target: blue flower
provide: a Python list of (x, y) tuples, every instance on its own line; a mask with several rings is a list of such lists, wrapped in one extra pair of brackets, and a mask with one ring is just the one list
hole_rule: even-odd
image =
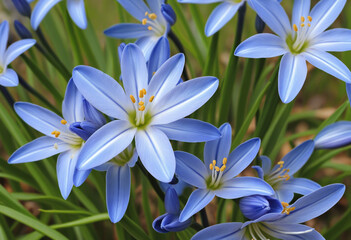
[(314, 140), (316, 149), (328, 149), (339, 148), (350, 144), (351, 142), (351, 122), (347, 121), (340, 121), (327, 126), (327, 127), (318, 133)]
[[(203, 240), (238, 239), (249, 240), (254, 239), (267, 240), (271, 238), (283, 239), (324, 240), (323, 236), (313, 229), (305, 225), (299, 224), (317, 217), (321, 215), (327, 211), (337, 203), (343, 195), (346, 187), (342, 184), (332, 184), (317, 190), (297, 200), (294, 204), (290, 205), (282, 202), (282, 206), (277, 205), (277, 201), (271, 201), (266, 196), (266, 202), (262, 197), (256, 196), (257, 200), (249, 199), (242, 199), (240, 205), (244, 215), (249, 216), (253, 213), (252, 208), (264, 208), (268, 212), (256, 219), (252, 219), (244, 224), (238, 222), (218, 224), (207, 228), (199, 232), (193, 236), (192, 240)], [(261, 210), (263, 214), (265, 212)]]
[(24, 0), (12, 0), (13, 3), (17, 10), (22, 16), (29, 17), (31, 16), (31, 9), (28, 1)]
[(187, 228), (191, 223), (191, 218), (184, 222), (179, 222), (180, 206), (178, 196), (176, 191), (171, 187), (169, 187), (166, 192), (165, 199), (165, 205), (166, 211), (167, 213), (161, 216), (157, 217), (154, 221), (152, 225), (155, 231), (160, 232), (158, 233), (176, 232), (181, 231)]
[(307, 74), (307, 61), (316, 67), (347, 83), (351, 83), (351, 75), (350, 71), (342, 62), (326, 51), (333, 51), (337, 52), (351, 50), (351, 30), (345, 29), (336, 29), (325, 31), (336, 19), (344, 7), (346, 0), (321, 0), (315, 6), (310, 13), (310, 0), (295, 0), (292, 15), (292, 24), (283, 8), (278, 2), (270, 0), (248, 0), (251, 6), (263, 20), (277, 35), (265, 33), (254, 35), (239, 45), (235, 52), (236, 56), (252, 58), (268, 58), (283, 55), (280, 65), (278, 80), (278, 89), (281, 100), (285, 103), (291, 102), (297, 95), (301, 89), (305, 81)]
[(65, 97), (62, 106), (63, 119), (54, 113), (42, 107), (29, 103), (21, 102), (17, 102), (14, 107), (17, 114), (29, 125), (46, 136), (41, 137), (23, 146), (13, 153), (7, 162), (14, 164), (32, 162), (47, 158), (60, 153), (57, 162), (57, 174), (60, 190), (63, 198), (67, 199), (75, 181), (79, 185), (85, 180), (90, 171), (78, 171), (76, 168), (76, 163), (82, 146), (92, 133), (106, 123), (103, 116), (86, 101), (78, 91), (72, 80), (68, 84)]
[(166, 192), (169, 187), (173, 188), (176, 192), (178, 196), (182, 195), (185, 188), (189, 187), (189, 184), (188, 184), (182, 180), (181, 180), (176, 176), (174, 176), (171, 182), (168, 183), (160, 182), (160, 186), (163, 191)]
[(181, 84), (177, 85), (184, 67), (184, 54), (178, 54), (166, 61), (156, 72), (148, 84), (148, 72), (145, 58), (139, 47), (134, 44), (129, 44), (124, 48), (121, 60), (121, 67), (124, 89), (111, 77), (94, 68), (86, 66), (77, 66), (73, 72), (73, 78), (78, 88), (85, 98), (96, 108), (107, 115), (117, 119), (107, 124), (91, 136), (82, 149), (78, 162), (78, 168), (84, 170), (90, 169), (100, 165), (117, 155), (135, 139), (136, 148), (139, 156), (144, 166), (154, 177), (163, 182), (171, 182), (175, 172), (175, 159), (173, 150), (169, 139), (188, 142), (201, 142), (216, 139), (221, 136), (217, 129), (210, 124), (197, 120), (184, 118), (202, 106), (214, 93), (218, 86), (218, 80), (214, 77), (204, 77), (191, 80)]
[(233, 151), (229, 154), (231, 143), (231, 126), (227, 123), (222, 125), (219, 130), (223, 136), (219, 139), (205, 143), (204, 156), (204, 160), (205, 164), (199, 159), (193, 155), (185, 152), (177, 151), (175, 153), (177, 165), (176, 166), (176, 173), (180, 179), (197, 188), (190, 196), (180, 216), (180, 221), (185, 221), (202, 209), (212, 201), (215, 196), (227, 199), (233, 199), (256, 194), (263, 195), (273, 195), (274, 191), (269, 184), (258, 178), (252, 177), (235, 177), (239, 174), (251, 163), (258, 153), (260, 146), (260, 138), (254, 138), (240, 145)]
[(289, 203), (293, 198), (295, 193), (299, 194), (304, 195), (308, 194), (320, 188), (320, 185), (313, 181), (305, 178), (294, 178), (293, 175), (299, 170), (303, 167), (312, 154), (314, 150), (314, 144), (313, 140), (308, 140), (295, 148), (286, 155), (272, 168), (271, 165), (271, 160), (265, 156), (261, 156), (260, 158), (262, 162), (262, 167), (258, 166), (253, 167), (258, 173), (259, 177), (263, 179), (272, 186), (275, 191), (275, 197), (281, 201)]
[[(141, 22), (140, 24), (132, 23), (123, 23), (115, 25), (109, 28), (104, 32), (107, 36), (120, 39), (137, 39), (136, 43), (142, 50), (146, 59), (149, 60), (151, 53), (159, 39), (163, 36), (167, 36), (170, 29), (172, 22), (168, 22), (169, 20), (170, 10), (167, 10), (170, 6), (166, 9), (162, 8), (163, 0), (147, 0), (148, 6), (146, 4), (143, 0), (136, 0), (132, 1), (128, 0), (117, 0), (133, 17)], [(167, 11), (167, 18), (165, 18), (162, 12)]]
[(17, 86), (19, 81), (17, 73), (13, 70), (7, 67), (13, 61), (20, 55), (33, 46), (37, 42), (33, 39), (27, 39), (18, 41), (12, 44), (7, 48), (7, 44), (9, 35), (9, 24), (7, 21), (3, 21), (0, 25), (0, 85), (7, 87), (12, 87)]
[[(67, 7), (69, 14), (71, 18), (78, 27), (82, 29), (86, 29), (87, 27), (87, 20), (85, 11), (85, 7), (84, 0), (67, 0)], [(63, 0), (39, 0), (37, 4), (35, 6), (32, 13), (31, 18), (31, 23), (33, 30), (37, 30), (41, 22), (50, 10), (58, 3), (62, 1)]]

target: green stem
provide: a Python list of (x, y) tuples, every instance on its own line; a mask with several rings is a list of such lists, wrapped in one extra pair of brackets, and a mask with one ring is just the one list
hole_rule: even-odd
[[(185, 50), (181, 42), (177, 36), (176, 36), (172, 30), (171, 29), (168, 35), (174, 43), (178, 49), (179, 51), (180, 52), (184, 54), (185, 56)], [(184, 67), (183, 72), (183, 77), (185, 81), (189, 80), (190, 79), (186, 69), (186, 67)]]

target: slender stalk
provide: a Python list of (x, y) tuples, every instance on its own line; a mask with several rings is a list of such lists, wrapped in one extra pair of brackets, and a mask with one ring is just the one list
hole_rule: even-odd
[[(179, 39), (174, 33), (171, 29), (168, 35), (170, 38), (174, 43), (178, 49), (179, 51), (185, 55), (185, 50), (182, 44)], [(189, 76), (187, 72), (186, 67), (184, 67), (183, 73), (183, 77), (185, 81), (189, 80)]]
[(2, 86), (0, 86), (0, 90), (3, 95), (7, 101), (10, 106), (13, 107), (13, 106), (15, 102), (13, 98), (6, 88)]
[(138, 161), (137, 164), (142, 172), (147, 178), (154, 189), (154, 190), (161, 200), (164, 201), (165, 195), (161, 188), (160, 187), (157, 181), (151, 175), (145, 168), (141, 163), (142, 162)]
[(206, 210), (204, 207), (200, 212), (201, 219), (203, 227), (205, 228), (209, 226), (208, 218), (207, 215)]

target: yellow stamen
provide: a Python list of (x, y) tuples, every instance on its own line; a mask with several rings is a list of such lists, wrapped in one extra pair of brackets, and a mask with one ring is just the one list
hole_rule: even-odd
[(143, 88), (142, 90), (144, 95), (146, 95), (146, 90)]
[(227, 158), (223, 158), (223, 165), (226, 165), (227, 161)]
[(305, 17), (301, 16), (301, 22), (305, 22)]
[(226, 165), (223, 165), (220, 169), (221, 173), (222, 172), (226, 169)]
[(149, 100), (149, 102), (152, 102), (154, 100), (154, 96), (151, 96)]
[(308, 16), (308, 19), (311, 23), (312, 21), (312, 17), (310, 16)]
[(51, 133), (53, 135), (55, 135), (56, 134), (56, 130)]
[(152, 75), (155, 75), (156, 72), (153, 72)]
[(158, 16), (154, 13), (152, 13), (148, 15), (150, 19), (155, 20), (157, 17)]
[(221, 169), (217, 166), (216, 165), (215, 169), (218, 173), (220, 170)]
[(143, 104), (140, 108), (139, 106), (139, 111), (144, 111), (145, 110), (145, 106)]
[(290, 214), (290, 212), (295, 210), (295, 207), (290, 207), (289, 209), (289, 206), (288, 208), (289, 204), (285, 202), (281, 202), (282, 205), (284, 209), (283, 209), (282, 213), (284, 213), (288, 215)]
[(282, 206), (285, 208), (289, 206), (289, 204), (285, 202), (281, 202)]
[(55, 136), (57, 139), (60, 135), (60, 132), (58, 131), (56, 131)]
[(304, 25), (302, 22), (301, 27), (305, 27), (305, 23)]
[(142, 20), (142, 25), (146, 25), (147, 23), (147, 19), (145, 18), (143, 19)]
[(213, 160), (212, 162), (215, 167), (216, 164), (216, 160)]
[(293, 27), (295, 32), (299, 31), (298, 30), (298, 28), (296, 24), (294, 24)]
[(141, 106), (145, 105), (144, 104), (144, 102), (140, 101), (139, 104)]
[(61, 119), (61, 124), (65, 125), (66, 123), (67, 125), (67, 121), (63, 119), (62, 121)]
[(133, 95), (130, 95), (130, 98), (133, 103), (137, 102), (136, 101)]
[(213, 164), (210, 164), (209, 166), (210, 170), (213, 170)]
[(150, 27), (149, 25), (148, 30), (151, 31), (152, 29), (151, 25)]
[(306, 24), (309, 26), (307, 27), (311, 27), (311, 24), (310, 23)]
[(145, 16), (149, 15), (148, 14), (148, 12), (145, 12)]
[(139, 97), (142, 98), (144, 97), (143, 91), (141, 89), (139, 92)]

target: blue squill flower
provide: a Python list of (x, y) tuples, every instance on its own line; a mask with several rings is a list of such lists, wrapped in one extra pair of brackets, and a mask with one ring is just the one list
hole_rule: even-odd
[(351, 142), (351, 122), (347, 121), (341, 121), (334, 123), (326, 127), (318, 133), (314, 140), (316, 149), (330, 149), (339, 148), (350, 144)]
[(165, 204), (166, 214), (160, 216), (155, 219), (152, 225), (155, 231), (161, 233), (176, 232), (181, 231), (187, 228), (191, 223), (191, 219), (188, 219), (188, 220), (184, 222), (180, 222), (179, 219), (180, 211), (181, 213), (180, 206), (178, 196), (176, 190), (171, 187), (169, 187), (166, 192), (165, 197)]
[(32, 34), (31, 33), (20, 21), (16, 20), (14, 22), (14, 26), (17, 33), (22, 39), (29, 39), (33, 38)]
[[(142, 0), (136, 0), (132, 1), (128, 0), (117, 0), (134, 18), (141, 22), (137, 24), (135, 23), (123, 23), (115, 25), (109, 28), (104, 32), (107, 36), (120, 39), (137, 39), (136, 43), (142, 50), (144, 54), (146, 59), (149, 60), (151, 53), (159, 39), (163, 36), (167, 36), (170, 29), (170, 25), (174, 22), (169, 22), (170, 11), (162, 7), (164, 0), (147, 0), (148, 5)], [(166, 10), (167, 16), (166, 19), (163, 14)]]
[(277, 35), (265, 33), (254, 35), (239, 45), (235, 52), (236, 56), (251, 58), (269, 58), (283, 55), (280, 65), (278, 80), (278, 89), (281, 100), (285, 103), (291, 102), (297, 95), (300, 91), (305, 81), (307, 74), (307, 61), (316, 67), (347, 83), (351, 83), (351, 74), (349, 69), (339, 59), (326, 52), (331, 51), (338, 52), (351, 50), (351, 30), (345, 29), (336, 29), (325, 31), (336, 19), (341, 12), (347, 0), (322, 0), (318, 2), (310, 12), (310, 0), (295, 0), (292, 15), (292, 24), (283, 8), (278, 2), (271, 0), (248, 0), (251, 6), (263, 20)]
[[(78, 27), (82, 29), (86, 29), (87, 27), (87, 20), (85, 11), (85, 7), (84, 0), (67, 0), (67, 9), (71, 18)], [(33, 30), (37, 30), (40, 24), (49, 11), (58, 3), (62, 1), (63, 0), (39, 0), (35, 6), (32, 13), (31, 18), (31, 23)]]
[(37, 42), (33, 39), (27, 39), (18, 41), (12, 44), (7, 48), (7, 44), (9, 35), (9, 24), (7, 21), (3, 21), (0, 25), (0, 85), (7, 87), (12, 87), (17, 86), (19, 81), (17, 73), (13, 70), (7, 67), (13, 61), (20, 55), (26, 51), (33, 46)]
[(298, 146), (292, 150), (286, 155), (272, 168), (272, 161), (266, 156), (260, 156), (262, 163), (262, 167), (258, 166), (253, 167), (258, 173), (259, 177), (263, 179), (272, 186), (275, 191), (275, 197), (281, 201), (289, 203), (293, 198), (295, 193), (299, 194), (304, 195), (308, 194), (320, 188), (319, 184), (311, 180), (304, 178), (294, 178), (293, 175), (301, 169), (305, 164), (312, 154), (314, 150), (314, 144), (313, 140), (308, 140)]
[(145, 58), (139, 47), (134, 44), (129, 44), (124, 48), (121, 60), (121, 70), (124, 89), (111, 77), (94, 68), (86, 66), (77, 66), (73, 72), (73, 78), (78, 88), (85, 98), (96, 108), (107, 115), (117, 119), (107, 124), (91, 136), (82, 149), (78, 162), (78, 169), (87, 170), (103, 164), (121, 152), (135, 139), (135, 143), (138, 154), (144, 166), (154, 177), (163, 182), (171, 182), (175, 172), (175, 159), (173, 150), (169, 139), (178, 141), (193, 142), (201, 142), (216, 139), (221, 136), (217, 129), (210, 124), (197, 120), (184, 118), (202, 106), (214, 93), (218, 86), (218, 79), (214, 77), (204, 77), (191, 80), (181, 84), (177, 85), (183, 70), (185, 60), (183, 54), (178, 54), (169, 59), (162, 65), (148, 83), (148, 72)]
[(31, 9), (29, 3), (29, 1), (23, 0), (12, 0), (13, 3), (18, 12), (23, 16), (30, 18), (31, 14)]
[[(91, 134), (105, 123), (103, 116), (99, 113), (86, 102), (78, 91), (72, 80), (68, 84), (65, 97), (62, 106), (63, 119), (54, 113), (42, 107), (29, 103), (21, 102), (17, 102), (14, 107), (17, 114), (29, 125), (46, 136), (41, 137), (23, 146), (13, 153), (7, 162), (14, 164), (32, 162), (47, 158), (57, 154), (60, 154), (57, 160), (57, 176), (60, 189), (63, 198), (67, 198), (73, 186), (74, 179), (74, 175), (77, 175), (77, 178), (83, 178), (89, 173), (84, 171), (79, 172), (76, 168), (76, 164), (81, 147)], [(77, 179), (78, 182), (82, 180)]]
[[(292, 205), (283, 202), (280, 207), (277, 202), (268, 197), (255, 196), (241, 199), (240, 204), (240, 209), (246, 217), (254, 217), (261, 216), (256, 219), (252, 219), (244, 224), (237, 222), (218, 224), (207, 228), (199, 232), (193, 236), (192, 240), (210, 240), (231, 239), (235, 240), (239, 239), (246, 240), (258, 239), (263, 240), (267, 240), (272, 238), (281, 239), (324, 240), (324, 237), (312, 228), (300, 223), (308, 221), (321, 215), (330, 209), (338, 202), (345, 192), (345, 186), (342, 184), (333, 184), (321, 188), (299, 199)], [(256, 208), (257, 215), (254, 213)], [(261, 208), (258, 213), (258, 209)]]
[(176, 192), (178, 196), (182, 195), (185, 188), (189, 187), (189, 184), (188, 184), (182, 180), (181, 180), (176, 176), (174, 176), (171, 182), (168, 183), (160, 182), (160, 186), (163, 191), (166, 192), (169, 187), (173, 188)]
[(177, 163), (176, 168), (176, 173), (180, 179), (197, 188), (190, 196), (180, 216), (180, 221), (185, 221), (202, 209), (212, 201), (215, 196), (226, 199), (233, 199), (256, 194), (263, 195), (273, 195), (274, 191), (271, 186), (259, 178), (251, 177), (236, 177), (251, 163), (258, 153), (260, 146), (260, 138), (254, 138), (240, 145), (233, 151), (229, 155), (231, 144), (231, 126), (227, 123), (222, 125), (219, 129), (222, 135), (220, 139), (212, 141), (206, 143), (204, 151), (204, 163), (199, 159), (193, 155), (185, 152), (177, 151), (175, 153)]

